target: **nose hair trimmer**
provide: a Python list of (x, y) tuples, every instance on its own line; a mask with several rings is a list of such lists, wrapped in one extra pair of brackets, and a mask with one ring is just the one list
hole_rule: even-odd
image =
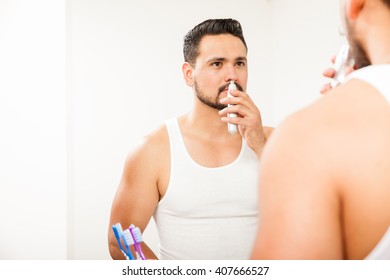
[(333, 88), (344, 82), (345, 79), (347, 74), (346, 72), (348, 67), (352, 68), (354, 64), (354, 59), (351, 57), (349, 44), (345, 43), (346, 44), (343, 44), (336, 58), (335, 63), (335, 70), (336, 72), (332, 82), (331, 83), (331, 87)]
[[(231, 134), (236, 134), (238, 130), (237, 125), (235, 124), (228, 123), (228, 133)], [(236, 86), (234, 82), (235, 81), (230, 81), (230, 83), (228, 87), (228, 91), (227, 93), (228, 97), (232, 97), (231, 93), (230, 95), (230, 90), (236, 90)], [(234, 118), (238, 116), (237, 115), (236, 113), (228, 113), (228, 117), (230, 118)], [(229, 107), (234, 105), (228, 104), (228, 108)]]

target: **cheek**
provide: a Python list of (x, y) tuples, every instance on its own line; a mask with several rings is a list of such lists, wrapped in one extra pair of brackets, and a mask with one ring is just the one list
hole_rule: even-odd
[(244, 93), (246, 90), (247, 83), (248, 79), (247, 71), (243, 71), (239, 77), (240, 84), (243, 88)]
[(197, 77), (197, 83), (201, 86), (205, 88), (210, 88), (208, 89), (214, 88), (218, 88), (223, 81), (219, 75), (211, 71), (204, 71), (198, 76)]

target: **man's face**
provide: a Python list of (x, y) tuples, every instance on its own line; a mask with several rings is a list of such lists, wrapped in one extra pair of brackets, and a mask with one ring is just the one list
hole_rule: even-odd
[(220, 110), (227, 106), (220, 103), (220, 99), (227, 96), (227, 91), (230, 80), (234, 81), (238, 90), (245, 91), (247, 82), (247, 52), (245, 46), (240, 39), (229, 34), (223, 34), (221, 35), (205, 36), (201, 41), (199, 47), (199, 54), (196, 60), (193, 71), (194, 79), (194, 90), (199, 100), (208, 106), (215, 109)]
[(371, 62), (363, 45), (357, 35), (355, 24), (350, 22), (346, 14), (346, 5), (347, 5), (346, 1), (342, 1), (342, 7), (343, 21), (346, 31), (347, 38), (350, 45), (351, 53), (355, 61), (355, 64), (358, 69), (371, 65)]

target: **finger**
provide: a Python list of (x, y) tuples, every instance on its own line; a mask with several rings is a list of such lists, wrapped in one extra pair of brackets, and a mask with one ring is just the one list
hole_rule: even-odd
[(225, 108), (221, 111), (220, 111), (222, 115), (225, 114), (231, 114), (233, 113), (241, 115), (243, 117), (250, 115), (251, 110), (246, 107), (242, 105), (234, 105)]
[(238, 125), (240, 128), (245, 129), (253, 129), (258, 130), (262, 127), (261, 120), (262, 119), (258, 119), (246, 117), (232, 117), (226, 116), (221, 118), (221, 121), (225, 123), (229, 123)]
[[(223, 111), (227, 113), (224, 115), (225, 119), (222, 118), (223, 121), (245, 126), (248, 127), (256, 127), (261, 126), (261, 116), (259, 110), (252, 110), (249, 108), (242, 106), (238, 105), (236, 106), (232, 106)], [(239, 117), (235, 118), (228, 118), (230, 117), (230, 113), (235, 113)], [(234, 119), (236, 120), (231, 120)]]
[(229, 106), (219, 111), (219, 115), (223, 116), (228, 114), (232, 114), (232, 113), (236, 114), (242, 118), (254, 118), (260, 114), (259, 110), (255, 105), (249, 106), (241, 104), (237, 104), (235, 105)]
[(222, 122), (234, 124), (245, 127), (250, 127), (250, 122), (246, 119), (248, 118), (241, 117), (243, 116), (232, 117), (228, 115), (221, 118), (221, 120)]
[(248, 94), (247, 94), (243, 92), (235, 92), (236, 96), (228, 97), (226, 97), (220, 100), (221, 105), (222, 104), (231, 105), (242, 105), (249, 108), (257, 109), (256, 105), (254, 103)]
[(241, 97), (250, 96), (247, 93), (239, 90), (231, 90), (229, 91), (231, 96), (236, 97)]
[(331, 87), (330, 83), (323, 85), (321, 89), (320, 88), (320, 93), (322, 94), (326, 94), (331, 88)]
[(252, 115), (255, 115), (260, 114), (257, 108), (255, 110), (242, 105), (234, 105), (226, 107), (218, 112), (219, 115), (223, 116), (229, 114), (236, 114), (241, 118), (248, 117)]
[(322, 74), (324, 76), (328, 78), (333, 78), (335, 74), (335, 70), (333, 68), (329, 68), (325, 70)]
[(238, 97), (227, 97), (220, 100), (221, 105), (222, 104), (231, 105), (237, 106), (235, 105), (242, 105), (247, 106), (249, 102), (242, 98)]
[(221, 120), (221, 121), (226, 123), (237, 124), (239, 123), (239, 119), (242, 119), (238, 117), (234, 117), (224, 116), (226, 117), (222, 117)]
[(228, 112), (225, 111), (227, 111), (227, 107), (223, 109), (218, 112), (219, 115), (224, 115)]
[(232, 96), (239, 96), (239, 95), (241, 92), (242, 91), (230, 89), (229, 92)]

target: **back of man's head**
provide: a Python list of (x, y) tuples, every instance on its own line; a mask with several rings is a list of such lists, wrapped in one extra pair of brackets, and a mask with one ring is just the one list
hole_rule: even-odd
[(390, 8), (390, 0), (382, 0), (382, 2)]

